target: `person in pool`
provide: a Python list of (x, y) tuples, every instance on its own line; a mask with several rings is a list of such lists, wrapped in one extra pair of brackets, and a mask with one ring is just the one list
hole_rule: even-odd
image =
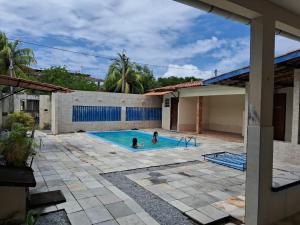
[(138, 139), (137, 138), (133, 138), (132, 141), (132, 148), (134, 148), (143, 147), (144, 145), (143, 141), (140, 146), (138, 143)]
[(156, 144), (158, 141), (157, 136), (158, 138), (158, 133), (156, 130), (153, 134), (152, 141), (153, 144)]

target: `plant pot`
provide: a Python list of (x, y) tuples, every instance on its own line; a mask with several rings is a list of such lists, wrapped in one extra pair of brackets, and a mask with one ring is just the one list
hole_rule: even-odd
[(26, 217), (28, 193), (28, 188), (36, 186), (36, 182), (34, 177), (33, 170), (29, 167), (20, 167), (0, 166), (0, 197), (1, 201), (0, 214), (0, 224), (6, 223), (15, 224), (19, 224), (24, 223)]

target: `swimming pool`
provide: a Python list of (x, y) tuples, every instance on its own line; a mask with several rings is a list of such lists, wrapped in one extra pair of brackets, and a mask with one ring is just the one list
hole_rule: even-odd
[[(152, 143), (152, 134), (146, 132), (133, 130), (123, 130), (121, 131), (103, 131), (105, 132), (92, 131), (87, 133), (100, 138), (101, 138), (107, 141), (111, 142), (127, 149), (133, 152), (136, 152), (150, 150), (158, 150), (164, 148), (168, 148), (185, 147), (185, 142), (180, 142), (178, 145), (178, 140), (176, 139), (158, 135), (158, 142), (155, 144)], [(139, 144), (143, 142), (144, 142), (144, 146), (136, 149), (131, 147), (132, 141), (133, 138), (137, 138)], [(188, 143), (188, 146), (194, 146), (194, 143)]]

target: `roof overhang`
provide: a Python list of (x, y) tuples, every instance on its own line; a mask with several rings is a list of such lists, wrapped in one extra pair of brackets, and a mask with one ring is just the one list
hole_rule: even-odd
[(251, 20), (258, 17), (263, 16), (272, 17), (277, 22), (275, 23), (276, 29), (276, 33), (290, 38), (300, 40), (300, 23), (297, 21), (300, 21), (300, 5), (297, 0), (284, 0), (286, 1), (278, 0), (250, 0), (221, 0), (175, 0), (177, 1), (205, 11), (209, 13), (213, 13), (224, 17), (227, 19), (231, 19), (246, 24), (250, 24)]
[(42, 83), (37, 81), (28, 80), (24, 79), (11, 77), (3, 75), (0, 75), (0, 85), (2, 85), (14, 87), (19, 87), (25, 89), (29, 89), (42, 91), (53, 92), (63, 92), (65, 93), (72, 92), (72, 90), (63, 87), (50, 84), (46, 83)]
[[(300, 68), (300, 49), (277, 57), (276, 57), (274, 61), (274, 77), (275, 87), (286, 87), (293, 86), (293, 81), (294, 69)], [(202, 82), (205, 85), (209, 85), (216, 84), (233, 86), (240, 87), (245, 87), (245, 83), (249, 81), (249, 74), (250, 70), (248, 66), (240, 69), (236, 70), (214, 77), (208, 79)]]
[(150, 92), (143, 94), (146, 96), (161, 96), (174, 92), (172, 91), (163, 91), (161, 92)]

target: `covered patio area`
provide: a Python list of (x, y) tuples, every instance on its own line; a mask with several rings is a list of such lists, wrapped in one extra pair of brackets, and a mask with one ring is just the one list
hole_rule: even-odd
[[(269, 0), (255, 0), (251, 1), (237, 0), (211, 1), (207, 0), (180, 0), (180, 2), (230, 18), (234, 19), (251, 25), (249, 88), (247, 110), (247, 139), (246, 143), (247, 149), (246, 203), (246, 214), (245, 219), (246, 225), (268, 225), (290, 216), (300, 211), (300, 190), (299, 181), (278, 190), (274, 190), (273, 185), (273, 160), (274, 144), (273, 139), (275, 131), (273, 125), (274, 73), (274, 60), (275, 34), (278, 33), (299, 40), (300, 34), (300, 6), (298, 1), (290, 0), (285, 1)], [(299, 108), (297, 103), (297, 107), (293, 112), (294, 126), (298, 126), (299, 122)], [(295, 96), (294, 101), (299, 101), (299, 91)], [(295, 74), (298, 74), (299, 70), (295, 70)], [(298, 136), (294, 139), (298, 143)], [(295, 76), (295, 80), (298, 81), (298, 76)]]

